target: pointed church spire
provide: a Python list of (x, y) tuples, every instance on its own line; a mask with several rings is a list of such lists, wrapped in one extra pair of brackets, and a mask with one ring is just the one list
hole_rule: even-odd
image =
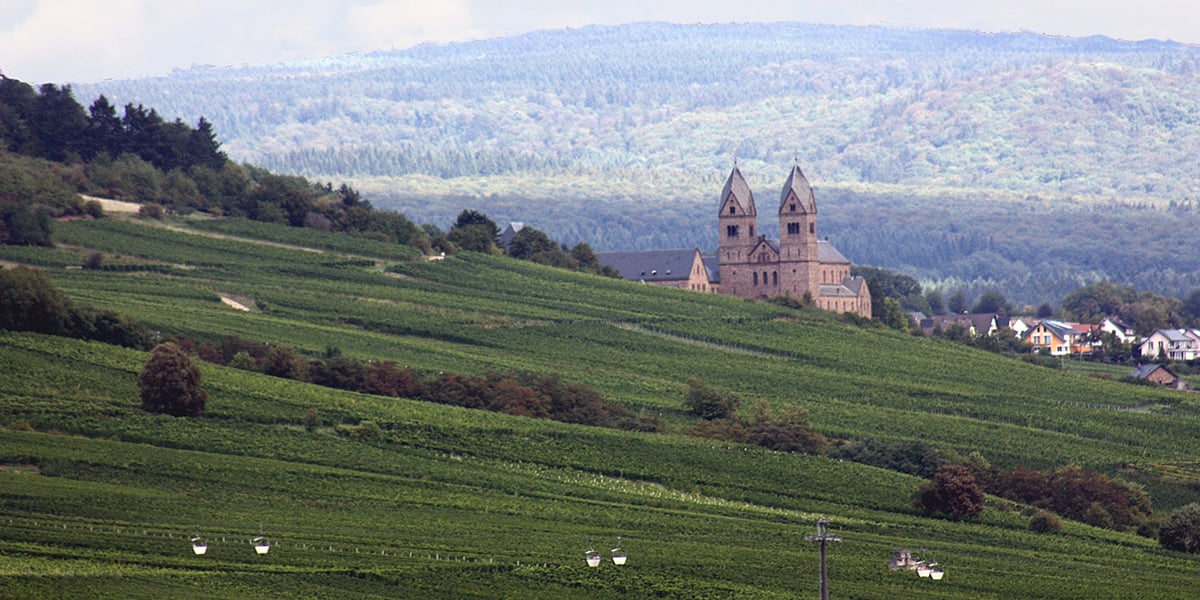
[(735, 164), (726, 182), (721, 194), (721, 206), (724, 214), (731, 200), (746, 215), (756, 215), (756, 211), (752, 191), (737, 166), (735, 157)]
[[(811, 186), (798, 165), (798, 156), (782, 190), (779, 210), (780, 214), (786, 212), (816, 213), (815, 198)], [(796, 210), (791, 209), (792, 203), (796, 204)]]

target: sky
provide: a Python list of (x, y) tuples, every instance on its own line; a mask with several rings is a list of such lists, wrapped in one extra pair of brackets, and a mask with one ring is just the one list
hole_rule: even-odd
[(1163, 39), (1200, 44), (1200, 2), (1189, 0), (1143, 0), (1132, 2), (1111, 0), (817, 0), (145, 0), (0, 0), (0, 73), (32, 84), (85, 82), (164, 75), (174, 69), (206, 64), (216, 66), (270, 63), (410, 47), (427, 42), (442, 43), (513, 35), (536, 30), (649, 21), (708, 23), (797, 21), (811, 23), (962, 29), (993, 32), (1028, 31), (1074, 37), (1099, 34), (1124, 40)]

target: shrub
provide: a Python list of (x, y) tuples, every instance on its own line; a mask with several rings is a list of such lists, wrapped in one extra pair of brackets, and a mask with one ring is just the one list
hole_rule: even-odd
[(162, 220), (165, 215), (165, 211), (161, 205), (154, 203), (148, 203), (141, 206), (138, 211), (139, 217), (146, 218), (150, 218), (158, 220)]
[(272, 348), (264, 360), (262, 372), (268, 375), (302, 381), (306, 381), (308, 377), (308, 363), (306, 359), (295, 351), (290, 345), (280, 344)]
[(982, 513), (984, 506), (984, 493), (968, 468), (962, 465), (947, 464), (939, 468), (932, 481), (921, 486), (914, 495), (913, 506), (927, 516), (939, 515), (952, 520), (972, 519)]
[(1035, 532), (1040, 534), (1051, 533), (1060, 533), (1063, 529), (1063, 524), (1060, 518), (1056, 514), (1043, 510), (1039, 510), (1030, 518), (1030, 529)]
[(735, 394), (712, 389), (696, 379), (689, 379), (687, 383), (689, 389), (684, 400), (684, 408), (691, 414), (706, 420), (725, 419), (732, 417), (740, 403), (740, 398)]

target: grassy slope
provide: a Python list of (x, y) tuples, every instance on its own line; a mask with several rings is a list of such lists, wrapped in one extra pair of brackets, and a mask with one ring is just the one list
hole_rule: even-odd
[[(97, 345), (9, 334), (0, 336), (0, 352), (7, 376), (0, 381), (0, 420), (30, 424), (35, 432), (0, 432), (0, 500), (0, 588), (6, 597), (180, 597), (202, 592), (213, 597), (385, 597), (413, 589), (434, 597), (607, 597), (620, 590), (634, 597), (791, 597), (796, 589), (811, 589), (816, 550), (801, 540), (817, 514), (832, 515), (846, 541), (833, 551), (834, 590), (847, 597), (884, 598), (913, 595), (924, 582), (882, 568), (890, 551), (902, 547), (928, 547), (951, 569), (937, 592), (944, 597), (1129, 597), (1152, 578), (1159, 598), (1187, 596), (1193, 560), (1161, 553), (1151, 541), (1068, 523), (1067, 535), (1044, 537), (1027, 533), (1024, 517), (992, 507), (978, 525), (917, 519), (906, 506), (917, 479), (853, 464), (778, 454), (668, 435), (630, 434), (342, 393), (208, 365), (202, 367), (211, 399), (206, 419), (190, 421), (144, 415), (136, 407), (136, 374), (146, 355)], [(598, 387), (605, 395), (673, 420), (688, 376), (777, 404), (801, 401), (819, 428), (832, 433), (941, 441), (963, 450), (978, 449), (997, 462), (1054, 465), (1069, 460), (1111, 471), (1130, 464), (1187, 475), (1196, 447), (1196, 403), (1189, 397), (1049, 371), (950, 345), (846, 326), (817, 315), (737, 300), (630, 285), (478, 256), (397, 267), (402, 277), (384, 275), (331, 256), (208, 239), (116, 222), (62, 224), (58, 235), (77, 245), (192, 266), (167, 276), (135, 273), (53, 272), (56, 283), (71, 295), (133, 314), (164, 330), (213, 337), (234, 333), (318, 352), (333, 344), (350, 356), (397, 360), (423, 369), (548, 371)], [(592, 535), (600, 547), (622, 534), (631, 568), (587, 571), (578, 558)], [(382, 424), (386, 439), (365, 443), (336, 435), (334, 427), (364, 419)], [(269, 557), (254, 557), (247, 540), (261, 523), (279, 544)], [(220, 304), (217, 292), (250, 295), (266, 310), (242, 314)], [(209, 556), (193, 557), (184, 538), (199, 528), (214, 543)], [(314, 433), (297, 426), (314, 406), (324, 422)], [(1170, 497), (1187, 500), (1183, 486), (1154, 483)]]

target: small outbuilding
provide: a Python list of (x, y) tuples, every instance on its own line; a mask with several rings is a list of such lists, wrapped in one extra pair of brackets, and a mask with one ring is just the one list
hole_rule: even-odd
[(1148, 363), (1149, 364), (1140, 365), (1130, 373), (1130, 377), (1149, 381), (1164, 387), (1168, 387), (1176, 389), (1186, 389), (1188, 384), (1168, 369), (1160, 364)]

